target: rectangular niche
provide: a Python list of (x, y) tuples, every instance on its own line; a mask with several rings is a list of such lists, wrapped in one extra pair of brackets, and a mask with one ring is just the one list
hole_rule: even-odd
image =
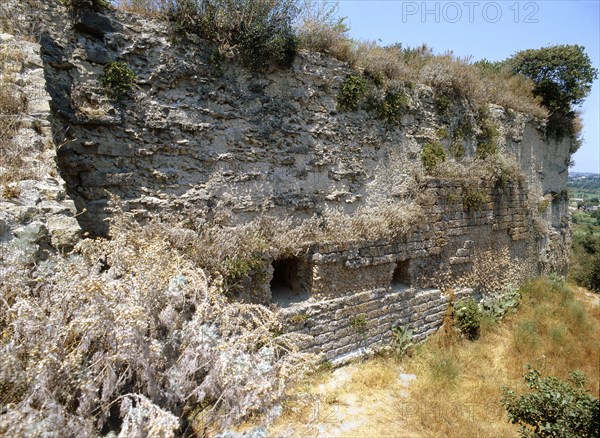
[(271, 302), (278, 304), (282, 307), (288, 307), (293, 304), (306, 300), (309, 296), (303, 285), (302, 279), (305, 274), (305, 261), (295, 257), (276, 259), (272, 264), (273, 268), (273, 277), (270, 283), (271, 295)]
[(409, 259), (401, 261), (398, 261), (394, 270), (391, 284), (392, 290), (400, 290), (408, 288), (411, 284), (410, 261)]

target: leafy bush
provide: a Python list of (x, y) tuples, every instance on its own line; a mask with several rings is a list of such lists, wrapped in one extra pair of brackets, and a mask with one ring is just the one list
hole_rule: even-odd
[(477, 303), (472, 298), (456, 301), (453, 305), (453, 315), (461, 332), (465, 334), (467, 338), (472, 340), (477, 338), (479, 335), (481, 319), (481, 312)]
[(489, 202), (489, 198), (486, 192), (480, 189), (472, 187), (467, 187), (464, 194), (463, 199), (463, 205), (467, 211), (475, 211), (481, 209), (485, 204)]
[(384, 98), (376, 105), (375, 110), (378, 117), (390, 123), (397, 123), (400, 121), (406, 110), (408, 105), (408, 98), (404, 92), (398, 87), (390, 87), (386, 92)]
[(104, 73), (100, 79), (100, 83), (104, 88), (107, 94), (114, 98), (119, 99), (131, 92), (134, 83), (136, 79), (136, 76), (127, 63), (121, 62), (110, 62), (104, 68)]
[(413, 346), (413, 332), (409, 328), (401, 327), (394, 327), (392, 330), (392, 346), (395, 353), (399, 356), (403, 356), (409, 354), (410, 350)]
[(421, 153), (421, 161), (427, 172), (430, 173), (438, 166), (443, 163), (446, 159), (446, 154), (444, 149), (442, 145), (436, 141), (432, 143), (428, 143), (423, 146)]
[(524, 379), (531, 392), (517, 396), (514, 391), (504, 387), (501, 401), (508, 413), (509, 418), (512, 423), (521, 425), (521, 433), (523, 437), (596, 437), (600, 435), (600, 400), (594, 397), (584, 389), (586, 380), (582, 373), (571, 372), (568, 383), (555, 377), (541, 377), (541, 373), (527, 364)]
[(593, 81), (598, 77), (598, 71), (593, 66), (583, 46), (575, 45), (559, 45), (536, 49), (531, 49), (519, 52), (505, 62), (516, 73), (531, 79), (536, 84), (533, 91), (536, 96), (541, 97), (543, 105), (550, 111), (547, 130), (549, 136), (559, 139), (569, 135), (574, 141), (573, 153), (579, 146), (578, 136), (581, 128), (577, 113), (573, 111), (574, 107), (581, 104), (591, 91)]
[(485, 296), (481, 303), (482, 313), (489, 315), (496, 319), (501, 319), (508, 311), (517, 307), (521, 298), (521, 296), (518, 289), (513, 287), (509, 287), (498, 294), (493, 294)]
[(366, 80), (360, 75), (352, 73), (347, 76), (341, 86), (341, 88), (337, 96), (337, 106), (340, 111), (356, 111), (359, 107), (360, 100), (362, 99), (366, 92)]
[(254, 69), (262, 69), (274, 64), (285, 66), (292, 65), (298, 47), (292, 24), (300, 11), (293, 0), (180, 0), (174, 2), (173, 11), (177, 31), (181, 33), (192, 33), (216, 44), (225, 53), (230, 53), (241, 60), (242, 64)]

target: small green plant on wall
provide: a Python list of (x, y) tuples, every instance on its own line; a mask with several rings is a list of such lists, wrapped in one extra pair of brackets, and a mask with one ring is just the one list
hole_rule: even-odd
[(463, 204), (467, 211), (473, 211), (481, 209), (485, 204), (489, 202), (489, 198), (487, 194), (483, 190), (475, 188), (471, 187), (467, 188), (463, 198)]
[(360, 75), (352, 73), (348, 75), (345, 79), (337, 96), (337, 106), (340, 111), (356, 111), (359, 107), (360, 100), (362, 99), (366, 92), (366, 80)]
[(351, 327), (352, 327), (354, 331), (361, 334), (365, 334), (367, 330), (367, 321), (365, 315), (358, 315), (350, 318)]
[(134, 73), (127, 63), (121, 62), (111, 62), (104, 67), (104, 73), (100, 79), (100, 83), (110, 97), (117, 99), (121, 99), (132, 91), (136, 77)]
[(402, 90), (398, 89), (389, 89), (386, 93), (382, 101), (377, 105), (376, 110), (377, 117), (386, 121), (389, 123), (398, 123), (407, 110), (409, 100)]
[(421, 154), (421, 159), (422, 163), (425, 168), (426, 172), (431, 173), (436, 167), (445, 162), (446, 158), (446, 154), (444, 149), (442, 145), (438, 142), (431, 143), (424, 144)]

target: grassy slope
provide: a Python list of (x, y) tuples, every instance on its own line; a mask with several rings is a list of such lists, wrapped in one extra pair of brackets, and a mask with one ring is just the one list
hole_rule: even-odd
[[(400, 359), (393, 357), (380, 357), (331, 372), (322, 372), (310, 382), (295, 389), (295, 399), (288, 403), (284, 415), (270, 430), (273, 435), (310, 436), (462, 436), (516, 436), (519, 428), (506, 422), (504, 410), (500, 403), (501, 384), (524, 390), (522, 378), (525, 363), (530, 363), (543, 373), (566, 378), (569, 370), (580, 369), (589, 377), (588, 389), (598, 397), (600, 380), (599, 372), (600, 350), (595, 342), (600, 336), (600, 312), (598, 297), (579, 289), (574, 292), (566, 287), (540, 279), (531, 282), (522, 288), (523, 298), (517, 312), (509, 315), (499, 324), (491, 320), (484, 321), (480, 338), (472, 342), (460, 338), (452, 328), (452, 322), (427, 342), (416, 347), (411, 356)], [(398, 377), (400, 372), (416, 374), (417, 380), (407, 389)]]

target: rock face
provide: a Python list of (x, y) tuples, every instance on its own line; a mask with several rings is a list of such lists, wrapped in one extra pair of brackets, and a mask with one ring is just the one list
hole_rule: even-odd
[(21, 263), (32, 264), (44, 258), (48, 251), (70, 251), (80, 238), (82, 231), (75, 217), (76, 211), (74, 201), (67, 196), (65, 183), (60, 176), (56, 164), (56, 151), (52, 138), (50, 106), (50, 97), (46, 91), (46, 82), (39, 44), (17, 38), (9, 34), (0, 34), (1, 53), (8, 53), (1, 80), (13, 84), (24, 104), (23, 113), (12, 116), (15, 128), (11, 139), (4, 139), (2, 153), (19, 159), (24, 164), (16, 164), (6, 160), (6, 168), (0, 167), (0, 175), (5, 183), (0, 189), (0, 260), (10, 264), (12, 255)]
[[(506, 182), (501, 177), (469, 181), (468, 175), (452, 175), (442, 179), (425, 176), (420, 158), (424, 144), (438, 142), (448, 151), (457, 143), (466, 162), (473, 159), (481, 132), (480, 117), (465, 100), (453, 100), (447, 112), (437, 109), (435, 91), (421, 84), (403, 89), (408, 103), (398, 123), (392, 125), (364, 111), (338, 112), (336, 96), (350, 70), (344, 63), (313, 53), (299, 53), (291, 69), (255, 73), (228, 61), (216, 62), (213, 47), (199, 40), (174, 42), (165, 25), (112, 11), (105, 14), (86, 12), (73, 17), (58, 3), (49, 2), (41, 13), (47, 24), (40, 40), (44, 79), (35, 82), (44, 85), (49, 93), (58, 168), (77, 210), (77, 219), (84, 230), (96, 235), (107, 234), (106, 219), (113, 214), (112, 200), (118, 199), (122, 209), (142, 221), (156, 217), (193, 227), (209, 222), (232, 225), (243, 223), (266, 214), (300, 220), (331, 210), (353, 215), (367, 207), (411, 201), (425, 212), (400, 238), (307, 243), (300, 257), (272, 260), (255, 300), (265, 304), (275, 302), (284, 305), (290, 328), (315, 336), (306, 347), (323, 353), (331, 360), (391, 341), (391, 327), (410, 326), (420, 338), (440, 327), (449, 298), (444, 292), (452, 288), (460, 295), (501, 290), (505, 285), (542, 272), (565, 272), (570, 235), (565, 193), (570, 143), (545, 140), (543, 121), (490, 105), (487, 116), (499, 131), (497, 142), (502, 155), (515, 163), (521, 175)], [(107, 97), (100, 81), (106, 65), (114, 60), (129, 65), (137, 77), (132, 94), (120, 101)], [(77, 240), (78, 230), (72, 213), (43, 221), (45, 237), (56, 248), (70, 248)], [(15, 233), (31, 240), (44, 234), (30, 228)], [(23, 205), (40, 204), (33, 193)], [(7, 220), (1, 217), (0, 230), (9, 228)], [(70, 200), (54, 192), (55, 199)]]

